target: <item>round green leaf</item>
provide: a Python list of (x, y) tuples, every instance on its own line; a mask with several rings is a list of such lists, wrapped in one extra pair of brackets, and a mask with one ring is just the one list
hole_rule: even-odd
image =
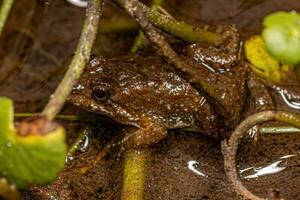
[(294, 12), (286, 13), (288, 12), (279, 12), (270, 15), (265, 18), (264, 23), (264, 29), (262, 35), (264, 42), (269, 53), (277, 59), (285, 63), (294, 65), (300, 63), (300, 15)]
[(63, 127), (53, 122), (47, 122), (47, 126), (52, 126), (56, 128), (46, 133), (34, 133), (34, 132), (23, 135), (19, 134), (16, 128), (14, 128), (13, 121), (13, 112), (12, 101), (7, 98), (0, 98), (0, 161), (1, 159), (0, 168), (0, 173), (1, 177), (5, 177), (11, 184), (15, 184), (19, 188), (24, 188), (31, 184), (46, 184), (54, 180), (61, 169), (63, 168), (67, 149), (65, 142), (65, 131)]

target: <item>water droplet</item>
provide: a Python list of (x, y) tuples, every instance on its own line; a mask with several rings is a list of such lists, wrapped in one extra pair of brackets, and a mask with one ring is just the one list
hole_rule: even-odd
[(65, 163), (68, 163), (74, 160), (74, 157), (72, 156), (67, 155), (65, 159)]
[(85, 131), (84, 139), (80, 142), (79, 146), (80, 144), (79, 149), (80, 152), (85, 152), (87, 149), (90, 142), (90, 140), (88, 134), (90, 133), (86, 132)]
[(6, 147), (11, 148), (12, 147), (12, 143), (11, 142), (7, 142), (6, 145)]

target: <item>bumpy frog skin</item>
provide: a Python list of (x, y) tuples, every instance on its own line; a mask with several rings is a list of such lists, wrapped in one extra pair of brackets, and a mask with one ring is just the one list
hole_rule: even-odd
[(158, 57), (150, 58), (144, 58), (134, 57), (115, 60), (107, 60), (101, 57), (97, 57), (91, 60), (78, 84), (74, 89), (70, 98), (72, 103), (91, 112), (102, 114), (107, 116), (122, 124), (131, 125), (137, 127), (138, 129), (131, 138), (131, 145), (136, 146), (147, 145), (158, 141), (165, 137), (167, 133), (167, 129), (180, 128), (184, 128), (204, 133), (213, 137), (217, 137), (215, 115), (210, 105), (204, 97), (185, 80), (174, 71), (173, 67), (167, 64)]
[(223, 47), (206, 49), (198, 45), (190, 45), (185, 52), (185, 56), (181, 55), (182, 59), (187, 62), (193, 74), (185, 74), (178, 71), (158, 57), (145, 58), (133, 57), (107, 60), (98, 56), (91, 60), (78, 84), (74, 89), (70, 99), (73, 104), (92, 112), (106, 115), (120, 123), (137, 127), (137, 131), (128, 137), (128, 147), (136, 147), (155, 143), (165, 137), (168, 129), (183, 128), (203, 133), (214, 138), (227, 137), (219, 134), (229, 132), (239, 123), (246, 100), (247, 88), (250, 92), (249, 98), (254, 99), (254, 110), (260, 111), (272, 108), (273, 104), (272, 100), (263, 84), (253, 76), (246, 64), (239, 59), (239, 41), (237, 29), (231, 26), (221, 29), (224, 39)]

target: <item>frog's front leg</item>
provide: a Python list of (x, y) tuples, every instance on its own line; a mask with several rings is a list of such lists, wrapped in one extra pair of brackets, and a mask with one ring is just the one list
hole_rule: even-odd
[(210, 47), (206, 47), (200, 44), (193, 44), (188, 47), (187, 50), (188, 57), (191, 57), (199, 63), (204, 64), (215, 69), (225, 70), (233, 66), (237, 63), (239, 58), (240, 44), (239, 33), (235, 26), (224, 26), (218, 28), (217, 32), (219, 32), (222, 34), (223, 40), (222, 46), (218, 47), (219, 48), (208, 46)]
[(247, 82), (248, 88), (253, 99), (252, 104), (254, 108), (252, 112), (254, 113), (268, 110), (274, 110), (275, 107), (274, 104), (273, 100), (268, 91), (267, 88), (263, 82), (252, 72), (250, 72)]
[(148, 146), (152, 144), (156, 144), (167, 136), (167, 128), (161, 124), (157, 122), (153, 121), (149, 119), (143, 119), (143, 121), (140, 125), (140, 128), (137, 130), (126, 135), (124, 141), (124, 146), (126, 149), (143, 147)]

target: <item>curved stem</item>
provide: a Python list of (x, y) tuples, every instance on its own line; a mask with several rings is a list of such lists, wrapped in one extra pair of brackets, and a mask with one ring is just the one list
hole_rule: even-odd
[(225, 172), (231, 183), (236, 192), (241, 195), (246, 199), (255, 200), (263, 200), (263, 198), (258, 197), (245, 188), (242, 183), (240, 179), (236, 165), (236, 157), (239, 144), (242, 139), (246, 134), (249, 129), (256, 125), (264, 122), (271, 121), (275, 120), (287, 123), (300, 129), (300, 116), (292, 113), (279, 111), (265, 111), (252, 115), (243, 121), (235, 130), (228, 141), (224, 140), (222, 144), (222, 149), (224, 157), (224, 164)]
[(60, 111), (64, 103), (71, 92), (73, 87), (77, 82), (81, 75), (88, 60), (90, 56), (91, 51), (97, 32), (99, 20), (101, 12), (100, 13), (102, 2), (104, 0), (88, 0), (87, 15), (83, 27), (78, 46), (75, 54), (73, 58), (63, 79), (55, 91), (50, 100), (41, 114), (45, 116), (50, 120), (54, 119), (55, 115)]
[[(147, 16), (153, 25), (166, 32), (185, 41), (193, 43), (205, 42), (213, 45), (216, 46), (220, 45), (222, 42), (222, 36), (219, 34), (204, 30), (198, 27), (192, 26), (183, 22), (180, 22), (164, 14), (163, 14), (156, 9), (151, 9), (142, 3), (138, 2), (138, 5), (143, 12), (146, 13)], [(125, 3), (125, 0), (113, 0), (116, 4), (122, 7), (124, 7)]]
[(1, 35), (1, 34), (3, 30), (5, 24), (8, 16), (12, 7), (14, 0), (3, 0), (2, 3), (0, 10), (0, 37)]

